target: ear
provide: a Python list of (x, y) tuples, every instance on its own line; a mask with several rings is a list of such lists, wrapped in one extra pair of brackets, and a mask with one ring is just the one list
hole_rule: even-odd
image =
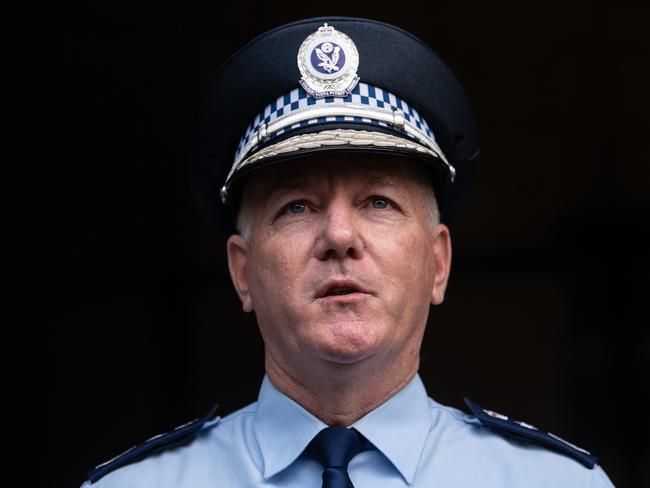
[(248, 242), (240, 235), (234, 234), (227, 240), (227, 253), (229, 270), (233, 284), (242, 303), (242, 308), (245, 312), (249, 312), (253, 311), (253, 305), (249, 291), (249, 287), (247, 275)]
[(447, 226), (443, 224), (438, 224), (433, 231), (432, 247), (434, 259), (434, 282), (431, 299), (431, 303), (435, 305), (441, 304), (444, 300), (445, 293), (450, 272), (452, 254), (450, 232)]

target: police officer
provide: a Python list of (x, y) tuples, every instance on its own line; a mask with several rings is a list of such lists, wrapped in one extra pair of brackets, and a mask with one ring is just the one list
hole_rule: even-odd
[(418, 374), (420, 348), (430, 305), (443, 302), (451, 261), (451, 235), (445, 223), (458, 207), (476, 162), (478, 147), (472, 114), (461, 86), (437, 55), (415, 37), (397, 27), (366, 19), (336, 17), (308, 19), (285, 25), (261, 35), (236, 53), (215, 76), (197, 118), (190, 151), (193, 183), (200, 206), (215, 229), (226, 237), (230, 275), (245, 312), (254, 311), (265, 343), (265, 374), (257, 402), (222, 418), (209, 415), (145, 442), (90, 471), (87, 487), (213, 487), (218, 486), (347, 487), (459, 486), (520, 487), (612, 487), (594, 455), (552, 434), (466, 400), (471, 415), (440, 404), (429, 397)]

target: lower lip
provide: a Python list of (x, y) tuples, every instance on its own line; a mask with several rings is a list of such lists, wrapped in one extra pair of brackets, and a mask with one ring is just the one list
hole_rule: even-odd
[(317, 299), (326, 303), (338, 303), (342, 304), (349, 303), (355, 303), (363, 300), (369, 296), (369, 294), (361, 292), (356, 292), (347, 294), (339, 295), (330, 295)]

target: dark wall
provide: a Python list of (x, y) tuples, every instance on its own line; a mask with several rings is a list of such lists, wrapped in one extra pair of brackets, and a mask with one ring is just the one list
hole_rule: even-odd
[(7, 106), (17, 115), (9, 126), (8, 163), (15, 180), (17, 218), (10, 225), (10, 241), (18, 250), (10, 265), (19, 337), (8, 336), (8, 349), (22, 347), (24, 479), (37, 486), (78, 486), (86, 470), (144, 439), (202, 414), (218, 401), (222, 415), (255, 400), (263, 372), (263, 347), (252, 316), (243, 316), (226, 272), (223, 243), (210, 234), (193, 206), (183, 159), (184, 139), (194, 109), (212, 74), (236, 49), (261, 32), (286, 21), (321, 14), (369, 16), (401, 26), (421, 38), (442, 55), (466, 87), (478, 119), (482, 159), (471, 200), (452, 227), (454, 266), (446, 303), (432, 310), (420, 370), (432, 398), (463, 409), (462, 396), (539, 426), (594, 451), (618, 487), (650, 486), (648, 426), (641, 398), (648, 393), (650, 341), (648, 331), (649, 222), (650, 28), (648, 8), (573, 0), (560, 3), (429, 2), (425, 6), (398, 2), (390, 11), (368, 1), (317, 10), (309, 3), (251, 3), (92, 2), (44, 7), (20, 5), (14, 48), (17, 64)]

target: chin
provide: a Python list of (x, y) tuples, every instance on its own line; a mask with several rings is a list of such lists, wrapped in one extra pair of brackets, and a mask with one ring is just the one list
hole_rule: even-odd
[(350, 364), (364, 359), (372, 355), (378, 348), (379, 340), (379, 336), (377, 328), (363, 322), (341, 322), (326, 325), (318, 336), (317, 344), (315, 344), (319, 356), (326, 360), (343, 364)]

